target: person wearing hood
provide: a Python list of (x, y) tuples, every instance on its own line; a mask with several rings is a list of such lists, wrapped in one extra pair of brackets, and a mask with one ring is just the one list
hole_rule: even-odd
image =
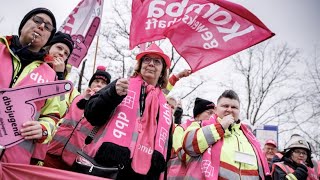
[(293, 134), (290, 139), (285, 150), (284, 156), (282, 157), (281, 162), (274, 163), (272, 169), (272, 178), (276, 180), (287, 180), (285, 179), (294, 180), (318, 180), (317, 173), (318, 169), (313, 167), (315, 167), (311, 159), (311, 149), (308, 142), (304, 138), (297, 134)]
[[(47, 53), (43, 48), (53, 37), (56, 31), (56, 21), (54, 15), (49, 9), (43, 8), (35, 8), (26, 14), (23, 18), (19, 26), (18, 35), (6, 36), (0, 38), (0, 55), (1, 59), (0, 82), (0, 88), (11, 88), (26, 85), (35, 84), (41, 82), (48, 82), (56, 80), (56, 72), (43, 60)], [(37, 110), (40, 115), (37, 119), (28, 121), (24, 123), (20, 130), (22, 136), (26, 140), (10, 148), (6, 149), (1, 161), (4, 162), (29, 164), (35, 143), (47, 143), (51, 140), (56, 124), (60, 120), (59, 111), (59, 103), (57, 98), (48, 98), (50, 99), (39, 101), (37, 103)], [(17, 158), (17, 154), (22, 155)], [(39, 76), (32, 76), (35, 74)]]

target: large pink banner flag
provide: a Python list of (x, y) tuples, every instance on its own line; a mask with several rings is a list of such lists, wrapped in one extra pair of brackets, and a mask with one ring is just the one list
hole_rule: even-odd
[(240, 5), (224, 0), (133, 0), (132, 5), (132, 20), (130, 30), (130, 49), (142, 43), (161, 39), (168, 38), (177, 51), (187, 62), (194, 72), (247, 48), (266, 40), (274, 35), (256, 16)]
[(86, 55), (89, 48), (99, 28), (101, 20), (103, 8), (103, 0), (81, 0), (81, 2), (75, 7), (71, 13), (67, 18), (62, 25), (59, 30), (63, 32), (67, 33), (71, 35), (75, 45), (73, 52), (70, 57), (68, 63), (75, 67), (79, 67), (80, 64)]

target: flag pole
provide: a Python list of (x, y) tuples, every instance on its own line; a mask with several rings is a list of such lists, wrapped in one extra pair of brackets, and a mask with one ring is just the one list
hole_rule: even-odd
[(96, 61), (98, 46), (99, 38), (99, 34), (97, 37), (97, 39), (96, 46), (94, 59), (93, 70), (93, 75), (95, 72)]

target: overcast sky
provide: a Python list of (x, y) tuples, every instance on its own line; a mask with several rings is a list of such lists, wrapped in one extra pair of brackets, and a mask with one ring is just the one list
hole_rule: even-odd
[[(312, 48), (315, 44), (320, 44), (320, 20), (318, 19), (320, 16), (320, 1), (318, 0), (254, 0), (232, 0), (232, 1), (242, 5), (248, 9), (253, 13), (273, 31), (277, 34), (274, 38), (283, 42), (287, 42), (291, 47), (302, 48), (305, 50)], [(30, 0), (26, 1), (16, 0), (2, 0), (5, 1), (1, 3), (3, 8), (0, 12), (0, 35), (17, 34), (17, 30), (22, 17), (30, 10), (36, 7), (41, 7), (41, 6), (49, 8), (56, 16), (58, 26), (60, 26), (64, 20), (80, 0)], [(111, 5), (112, 0), (104, 0), (105, 9), (104, 14), (109, 13), (105, 10)]]

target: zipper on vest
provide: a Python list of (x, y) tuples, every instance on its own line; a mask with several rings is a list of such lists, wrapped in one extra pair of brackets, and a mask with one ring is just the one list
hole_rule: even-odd
[[(22, 71), (23, 70), (18, 70), (21, 68), (20, 65), (21, 65), (19, 62), (16, 69), (14, 67), (14, 62), (13, 58), (14, 58), (11, 54), (12, 60), (12, 69), (13, 75), (12, 73), (11, 81), (9, 87), (9, 88), (13, 88), (12, 87), (16, 82), (20, 75)], [(17, 69), (18, 71), (16, 77), (15, 75), (16, 71)]]
[[(237, 135), (236, 131), (233, 129), (231, 130), (235, 132), (233, 133), (237, 140), (238, 147), (238, 151), (240, 151), (240, 143), (238, 138)], [(240, 180), (241, 180), (241, 167), (242, 163), (240, 161), (239, 164), (239, 176)]]

